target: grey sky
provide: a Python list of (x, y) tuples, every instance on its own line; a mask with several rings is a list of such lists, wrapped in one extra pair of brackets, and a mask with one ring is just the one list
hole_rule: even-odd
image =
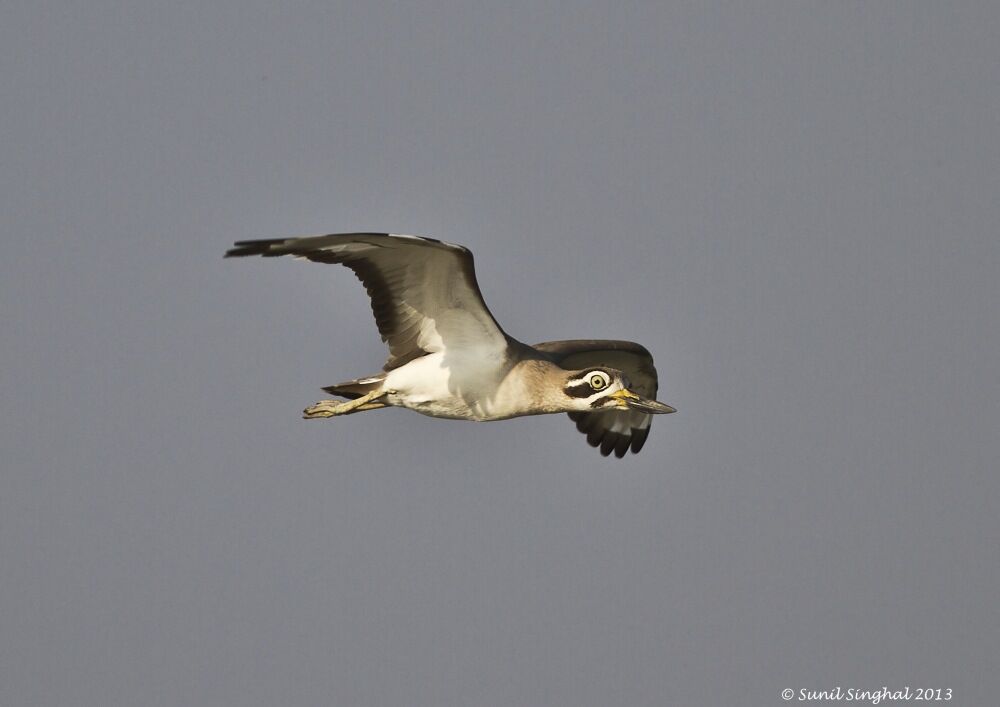
[[(1000, 690), (998, 465), (1000, 260), (1000, 6), (988, 2), (526, 3), (5, 2), (0, 12), (0, 327), (0, 705), (409, 705), (779, 705), (781, 688), (952, 687), (955, 705), (995, 704)], [(656, 356), (663, 399), (681, 412), (656, 420), (643, 454), (621, 461), (601, 459), (562, 415), (480, 425), (438, 421), (395, 409), (322, 423), (298, 419), (324, 385), (378, 370), (385, 358), (362, 289), (347, 270), (288, 261), (222, 261), (232, 240), (360, 229), (425, 234), (471, 247), (486, 300), (505, 329), (524, 341), (586, 337), (638, 339)]]

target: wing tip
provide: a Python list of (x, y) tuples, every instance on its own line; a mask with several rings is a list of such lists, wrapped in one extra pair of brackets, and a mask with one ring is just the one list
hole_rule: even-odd
[(590, 413), (572, 412), (567, 414), (576, 424), (577, 430), (584, 434), (587, 442), (591, 446), (597, 448), (601, 455), (607, 457), (614, 453), (617, 458), (621, 459), (630, 451), (634, 454), (638, 454), (642, 449), (649, 435), (650, 429), (634, 427), (630, 428), (629, 434), (621, 434), (601, 427), (598, 418), (592, 417)]
[(644, 428), (632, 428), (631, 448), (632, 454), (637, 454), (641, 451), (649, 435), (649, 427)]
[(275, 257), (287, 254), (285, 250), (279, 250), (280, 246), (289, 245), (296, 241), (303, 241), (317, 239), (380, 237), (422, 241), (470, 255), (471, 251), (464, 246), (429, 237), (404, 234), (381, 232), (351, 232), (349, 233), (335, 233), (318, 236), (256, 240), (246, 240), (234, 242), (234, 247), (224, 253), (224, 258), (254, 256)]
[(265, 239), (263, 240), (250, 240), (238, 241), (234, 243), (234, 247), (226, 251), (223, 258), (242, 257), (260, 255), (266, 257), (274, 257), (282, 254), (278, 252), (274, 252), (274, 247), (285, 243), (287, 239)]

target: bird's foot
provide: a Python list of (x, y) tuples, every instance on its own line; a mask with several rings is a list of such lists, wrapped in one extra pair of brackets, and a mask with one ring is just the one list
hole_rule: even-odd
[(303, 411), (303, 419), (320, 419), (349, 414), (357, 412), (385, 407), (384, 403), (374, 401), (385, 394), (383, 391), (374, 391), (354, 400), (347, 401), (329, 400), (320, 401)]
[(314, 419), (327, 418), (344, 414), (350, 410), (344, 409), (349, 407), (349, 402), (330, 400), (320, 401), (304, 410), (303, 415), (303, 419)]

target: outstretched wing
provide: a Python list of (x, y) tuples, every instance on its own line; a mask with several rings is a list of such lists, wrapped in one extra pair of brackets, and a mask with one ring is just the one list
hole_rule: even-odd
[(476, 280), (472, 253), (464, 247), (427, 238), (392, 234), (354, 233), (309, 237), (237, 242), (225, 257), (254, 256), (273, 257), (287, 255), (322, 263), (343, 264), (352, 270), (366, 288), (381, 337), (391, 351), (384, 370), (396, 368), (427, 353), (461, 350), (475, 351), (477, 355), (496, 357), (507, 347), (507, 338), (486, 306)]
[[(604, 366), (622, 371), (629, 378), (634, 392), (654, 400), (657, 392), (657, 375), (651, 354), (642, 346), (633, 342), (608, 340), (568, 340), (535, 344), (534, 348), (547, 354), (556, 364), (568, 370), (578, 370), (593, 366)], [(633, 410), (605, 410), (594, 412), (569, 412), (569, 416), (576, 424), (578, 430), (586, 435), (590, 446), (599, 447), (602, 455), (607, 456), (614, 452), (619, 459), (630, 449), (635, 454), (641, 450), (648, 436), (652, 415)]]

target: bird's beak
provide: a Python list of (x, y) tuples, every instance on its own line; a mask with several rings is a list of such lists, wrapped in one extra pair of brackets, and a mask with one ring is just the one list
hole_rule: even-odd
[(675, 408), (671, 406), (652, 399), (645, 398), (627, 389), (624, 388), (608, 396), (618, 401), (620, 408), (628, 408), (648, 413), (657, 414), (664, 414), (677, 412)]

